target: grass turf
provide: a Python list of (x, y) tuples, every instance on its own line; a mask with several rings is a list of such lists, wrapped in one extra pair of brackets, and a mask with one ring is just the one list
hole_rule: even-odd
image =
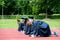
[[(17, 19), (0, 19), (0, 28), (17, 28), (18, 27), (17, 23)], [(60, 28), (60, 19), (51, 19), (45, 20), (45, 19), (43, 20), (49, 24), (51, 28)]]
[(15, 19), (1, 19), (0, 22), (0, 28), (15, 28), (19, 25), (17, 25), (17, 20)]

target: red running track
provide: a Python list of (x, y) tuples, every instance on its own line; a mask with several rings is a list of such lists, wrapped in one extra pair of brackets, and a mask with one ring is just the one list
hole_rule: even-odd
[(26, 35), (25, 36), (23, 32), (18, 32), (16, 28), (0, 28), (0, 40), (60, 40), (60, 28), (56, 29), (57, 33), (58, 31), (59, 37), (55, 37), (53, 34), (51, 37), (37, 37), (33, 38)]

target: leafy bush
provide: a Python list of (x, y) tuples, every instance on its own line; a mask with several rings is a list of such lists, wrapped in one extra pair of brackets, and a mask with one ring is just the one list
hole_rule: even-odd
[[(22, 17), (23, 16), (27, 17), (28, 19), (28, 16), (32, 16), (36, 19), (44, 19), (45, 18), (45, 14), (43, 15), (4, 15), (3, 18), (6, 19), (18, 19)], [(59, 19), (60, 18), (60, 14), (53, 14), (53, 16), (52, 14), (50, 18), (53, 19)], [(0, 15), (0, 20), (2, 17), (2, 15)]]

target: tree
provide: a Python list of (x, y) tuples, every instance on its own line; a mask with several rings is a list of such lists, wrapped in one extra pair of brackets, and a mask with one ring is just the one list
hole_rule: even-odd
[[(10, 15), (16, 15), (17, 14), (22, 15), (26, 14), (24, 15), (31, 15), (29, 14), (35, 15), (39, 15), (41, 13), (46, 13), (46, 18), (50, 17), (48, 16), (51, 15), (55, 12), (60, 12), (60, 0), (0, 0), (0, 12), (2, 7), (3, 10), (4, 8), (4, 15), (7, 15), (5, 14)], [(3, 6), (3, 8), (1, 4), (5, 5)], [(2, 12), (1, 14), (3, 14)]]
[(2, 7), (2, 20), (3, 18), (4, 9), (3, 9), (5, 2), (4, 4), (4, 0), (0, 0), (0, 4)]
[(41, 6), (43, 11), (44, 9), (46, 13), (46, 18), (48, 18), (48, 14), (53, 14), (54, 11), (52, 10), (56, 9), (57, 5), (59, 6), (60, 2), (59, 0), (42, 0)]

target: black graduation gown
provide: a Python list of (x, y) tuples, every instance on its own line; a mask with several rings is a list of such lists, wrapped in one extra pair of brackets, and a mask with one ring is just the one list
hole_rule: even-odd
[(23, 31), (24, 27), (24, 23), (20, 23), (18, 29), (18, 31)]
[(38, 24), (37, 20), (33, 20), (31, 29), (31, 33), (29, 34), (33, 35), (37, 35), (38, 34), (37, 27), (37, 22)]
[(31, 25), (26, 25), (25, 27), (24, 25), (24, 30), (26, 35), (30, 35), (31, 31)]
[(38, 29), (38, 35), (40, 35), (42, 37), (47, 37), (51, 35), (51, 33), (49, 25), (43, 21), (38, 21), (38, 27), (37, 25)]

